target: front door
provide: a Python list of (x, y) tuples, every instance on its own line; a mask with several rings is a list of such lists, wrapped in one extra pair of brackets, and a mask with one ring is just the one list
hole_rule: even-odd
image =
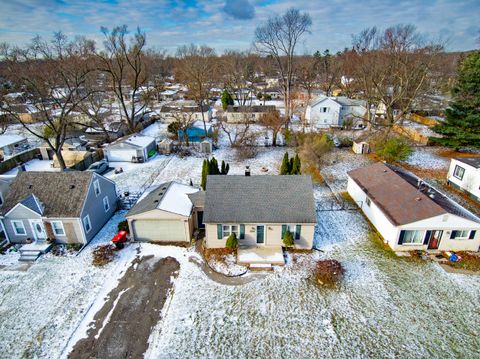
[(443, 231), (439, 230), (433, 230), (428, 245), (428, 249), (433, 249), (431, 250), (438, 249), (442, 235)]
[(45, 240), (46, 238), (46, 234), (44, 226), (42, 220), (31, 220), (30, 222), (34, 236), (36, 240)]
[(264, 244), (264, 225), (257, 225), (256, 229), (256, 240), (257, 244)]

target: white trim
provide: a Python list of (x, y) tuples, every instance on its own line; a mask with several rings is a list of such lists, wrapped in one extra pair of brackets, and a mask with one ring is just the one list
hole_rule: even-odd
[[(29, 221), (32, 231), (33, 235), (36, 241), (37, 240), (45, 240), (47, 237), (47, 233), (46, 233), (44, 224), (42, 220), (40, 219), (33, 219)], [(44, 237), (40, 238), (37, 236), (37, 232), (34, 226), (36, 224), (40, 224), (41, 226)]]
[[(102, 201), (103, 202), (103, 206), (106, 214), (107, 213), (111, 210), (109, 209), (111, 209), (108, 196), (105, 196)], [(108, 208), (105, 208), (105, 204), (106, 204)]]
[[(55, 236), (64, 237), (66, 236), (66, 233), (64, 228), (63, 223), (62, 221), (50, 221), (50, 223), (52, 227), (53, 232)], [(57, 224), (59, 223), (62, 231), (63, 231), (63, 234), (56, 233), (56, 232), (55, 228), (54, 223)]]
[(112, 180), (100, 174), (93, 172), (93, 177), (91, 178), (96, 177), (100, 177), (100, 178), (110, 182), (115, 185), (117, 184)]
[[(88, 213), (87, 215), (83, 217), (82, 221), (83, 227), (84, 225), (85, 233), (87, 234), (92, 230), (92, 226), (90, 218)], [(87, 230), (85, 225), (85, 221), (87, 218), (88, 222), (90, 228)]]
[[(12, 227), (15, 234), (15, 235), (20, 236), (27, 236), (27, 234), (25, 226), (23, 222), (23, 220), (10, 220), (11, 224)], [(25, 233), (23, 234), (17, 232), (17, 228), (15, 227), (14, 223), (21, 223), (21, 225)]]
[(77, 218), (78, 223), (83, 237), (83, 241), (86, 246), (87, 242), (88, 244), (86, 234), (83, 226), (83, 222), (81, 218)]
[[(100, 196), (102, 192), (101, 190), (101, 186), (99, 181), (98, 179), (94, 179), (93, 181), (93, 185), (94, 193), (96, 197)], [(98, 187), (98, 194), (97, 192), (97, 188), (95, 187)]]

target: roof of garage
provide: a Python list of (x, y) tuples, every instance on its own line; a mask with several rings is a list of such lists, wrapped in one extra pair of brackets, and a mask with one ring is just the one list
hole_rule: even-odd
[(157, 209), (185, 216), (190, 216), (193, 206), (192, 202), (188, 196), (188, 195), (199, 191), (199, 189), (191, 186), (172, 181), (162, 184), (139, 200), (135, 206), (127, 213), (126, 217), (136, 215)]

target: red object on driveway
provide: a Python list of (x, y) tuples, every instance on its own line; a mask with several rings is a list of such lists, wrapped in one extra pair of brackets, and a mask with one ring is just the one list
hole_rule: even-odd
[(125, 243), (127, 240), (127, 232), (125, 231), (120, 231), (113, 237), (112, 241), (114, 244), (121, 243)]

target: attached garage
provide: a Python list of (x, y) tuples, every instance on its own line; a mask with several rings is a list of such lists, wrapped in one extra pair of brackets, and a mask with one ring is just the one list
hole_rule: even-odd
[(133, 234), (135, 239), (140, 241), (163, 242), (182, 242), (190, 240), (185, 224), (183, 220), (158, 220), (154, 219), (144, 220), (133, 220), (131, 224)]
[(140, 241), (169, 243), (176, 242), (185, 242), (189, 243), (192, 237), (194, 225), (194, 220), (192, 215), (194, 206), (188, 195), (199, 191), (199, 189), (191, 186), (175, 182), (169, 182), (162, 184), (142, 198), (126, 215), (131, 234), (135, 240)]

